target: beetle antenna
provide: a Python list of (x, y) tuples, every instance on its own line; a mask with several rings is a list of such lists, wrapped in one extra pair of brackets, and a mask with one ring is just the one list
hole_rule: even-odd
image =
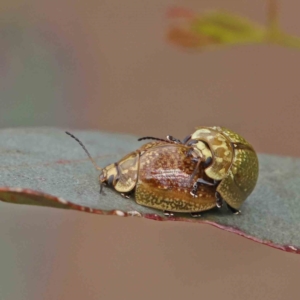
[(94, 159), (93, 159), (88, 151), (81, 141), (79, 139), (69, 132), (66, 131), (65, 133), (67, 134), (77, 141), (81, 146), (88, 156), (90, 160), (93, 164), (96, 169), (99, 170), (103, 170), (103, 168), (100, 168), (96, 163)]
[(147, 136), (145, 137), (139, 138), (138, 141), (140, 141), (148, 139), (155, 140), (159, 141), (170, 142), (169, 140), (159, 138)]

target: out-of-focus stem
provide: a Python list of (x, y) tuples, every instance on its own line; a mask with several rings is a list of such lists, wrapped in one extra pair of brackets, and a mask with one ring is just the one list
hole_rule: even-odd
[(267, 36), (266, 40), (271, 43), (283, 46), (284, 47), (296, 48), (300, 48), (300, 38), (286, 34), (281, 31), (279, 23), (279, 9), (278, 0), (267, 0), (268, 2), (268, 27)]
[(279, 14), (278, 1), (276, 0), (267, 0), (268, 2), (268, 25), (269, 31), (271, 35), (275, 34), (276, 35), (278, 33), (279, 29)]

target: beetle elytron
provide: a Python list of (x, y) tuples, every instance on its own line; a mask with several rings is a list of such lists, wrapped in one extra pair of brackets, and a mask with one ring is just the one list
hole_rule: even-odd
[(256, 184), (258, 176), (258, 158), (252, 147), (243, 137), (228, 129), (218, 126), (213, 127), (198, 127), (194, 133), (188, 136), (182, 141), (169, 136), (165, 139), (145, 137), (138, 140), (151, 139), (156, 140), (146, 144), (122, 158), (119, 162), (111, 164), (103, 168), (99, 168), (81, 142), (71, 134), (66, 132), (79, 142), (97, 169), (101, 171), (99, 178), (101, 192), (104, 184), (113, 188), (123, 196), (128, 197), (134, 195), (135, 200), (138, 204), (165, 211), (165, 216), (170, 216), (173, 212), (190, 213), (194, 216), (198, 216), (200, 212), (216, 207), (221, 208), (224, 201), (233, 213), (240, 213), (239, 208), (253, 190)]

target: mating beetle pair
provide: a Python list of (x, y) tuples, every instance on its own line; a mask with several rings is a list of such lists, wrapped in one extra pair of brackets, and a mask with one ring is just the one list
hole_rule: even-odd
[(151, 139), (156, 141), (145, 144), (135, 151), (128, 154), (118, 162), (109, 165), (104, 168), (97, 167), (94, 161), (80, 141), (68, 132), (74, 138), (80, 143), (94, 164), (101, 172), (99, 178), (102, 191), (103, 185), (108, 185), (126, 197), (133, 195), (138, 204), (161, 210), (169, 217), (173, 212), (190, 213), (194, 216), (198, 216), (200, 212), (216, 207), (220, 208), (225, 200), (229, 209), (234, 213), (239, 213), (239, 208), (253, 190), (256, 184), (258, 176), (258, 158), (253, 148), (243, 137), (228, 129), (215, 126), (216, 127), (200, 127), (192, 134), (188, 136), (182, 141), (169, 136), (165, 139), (145, 137), (138, 140)]

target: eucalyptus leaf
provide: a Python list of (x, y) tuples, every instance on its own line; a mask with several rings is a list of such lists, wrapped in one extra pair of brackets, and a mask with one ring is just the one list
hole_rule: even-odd
[[(0, 200), (12, 203), (26, 204), (78, 210), (101, 214), (112, 214), (120, 216), (141, 216), (155, 220), (175, 220), (210, 224), (222, 229), (232, 232), (258, 242), (286, 251), (300, 254), (300, 159), (263, 154), (259, 154), (260, 168), (260, 174), (257, 186), (243, 205), (241, 215), (234, 215), (225, 208), (220, 210), (216, 209), (202, 213), (201, 218), (193, 218), (186, 214), (177, 214), (171, 218), (166, 218), (161, 211), (141, 206), (135, 203), (134, 199), (126, 199), (110, 189), (105, 188), (105, 196), (99, 193), (98, 173), (93, 166), (80, 146), (61, 129), (45, 128), (32, 128), (22, 129), (0, 129)], [(73, 133), (83, 142), (100, 167), (117, 161), (126, 154), (140, 147), (141, 143), (134, 136), (104, 133), (89, 131), (74, 131)]]

